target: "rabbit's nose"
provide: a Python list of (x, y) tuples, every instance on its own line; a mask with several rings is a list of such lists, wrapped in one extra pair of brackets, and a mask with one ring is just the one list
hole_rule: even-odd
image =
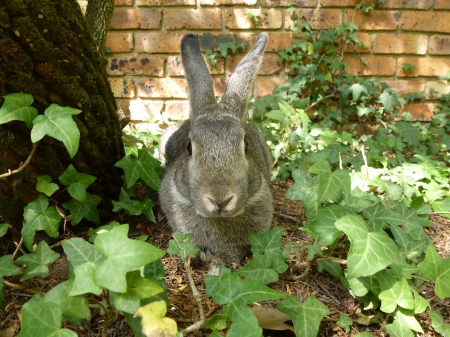
[[(231, 201), (234, 199), (235, 195), (233, 194), (220, 201), (214, 200), (213, 198), (207, 197), (213, 208), (214, 212), (222, 213), (223, 212), (229, 211), (229, 208), (232, 208), (233, 206)], [(229, 206), (228, 209), (227, 208), (226, 210), (227, 206)]]

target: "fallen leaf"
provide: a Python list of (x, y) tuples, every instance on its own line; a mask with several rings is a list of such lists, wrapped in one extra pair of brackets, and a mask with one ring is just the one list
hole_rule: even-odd
[(275, 308), (255, 306), (250, 309), (257, 318), (259, 327), (264, 329), (275, 330), (289, 330), (294, 332), (294, 327), (285, 323), (287, 321), (291, 321), (290, 316), (281, 312)]

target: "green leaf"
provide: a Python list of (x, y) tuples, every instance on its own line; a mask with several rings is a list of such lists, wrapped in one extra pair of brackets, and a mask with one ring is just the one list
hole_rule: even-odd
[(38, 115), (33, 121), (34, 126), (32, 127), (31, 138), (32, 142), (35, 143), (40, 140), (46, 135), (47, 135), (63, 142), (72, 159), (78, 151), (80, 137), (80, 133), (78, 127), (71, 116), (81, 113), (81, 110), (74, 109), (69, 107), (61, 107), (56, 104), (51, 104), (44, 112), (45, 115)]
[(208, 328), (214, 330), (222, 330), (226, 328), (227, 326), (227, 316), (220, 314), (214, 314), (212, 317), (207, 320), (203, 326), (203, 328)]
[(174, 255), (179, 254), (182, 261), (186, 261), (187, 257), (192, 257), (196, 255), (200, 252), (200, 248), (199, 248), (192, 244), (192, 239), (193, 235), (189, 233), (190, 234), (186, 234), (179, 232), (173, 232), (173, 238), (175, 239), (169, 241), (169, 246), (167, 250), (168, 253)]
[(127, 288), (125, 293), (116, 293), (112, 292), (112, 303), (115, 309), (121, 311), (130, 313), (134, 315), (138, 311), (140, 304), (141, 299), (148, 298), (160, 293), (164, 291), (162, 287), (157, 283), (147, 278), (140, 277), (140, 271), (138, 270), (136, 271), (128, 272), (126, 276), (127, 284)]
[(166, 303), (163, 301), (155, 301), (143, 307), (139, 308), (137, 315), (143, 317), (141, 322), (143, 330), (144, 335), (149, 336), (156, 336), (175, 337), (177, 333), (177, 325), (175, 321), (171, 318), (165, 317), (167, 310)]
[(44, 278), (49, 274), (49, 268), (45, 265), (55, 261), (59, 258), (59, 254), (50, 249), (45, 241), (41, 241), (38, 246), (34, 253), (27, 254), (17, 258), (16, 262), (21, 264), (25, 264), (26, 268), (23, 273), (19, 281), (22, 282), (31, 278), (37, 276)]
[[(445, 213), (446, 212), (450, 212), (450, 198), (444, 198), (446, 199), (436, 200), (430, 203), (432, 207), (434, 212), (441, 212)], [(443, 217), (450, 218), (450, 215), (448, 214), (438, 214)]]
[(59, 235), (58, 230), (61, 219), (62, 219), (58, 212), (54, 206), (49, 206), (49, 202), (48, 198), (40, 194), (37, 199), (27, 205), (24, 209), (24, 217), (26, 221), (21, 233), (25, 244), (29, 251), (32, 251), (33, 241), (35, 233), (39, 230), (44, 230), (50, 237), (57, 238)]
[(88, 220), (92, 221), (99, 225), (100, 221), (100, 216), (97, 209), (97, 205), (100, 203), (101, 199), (98, 195), (92, 195), (86, 192), (86, 196), (84, 201), (80, 201), (75, 199), (73, 199), (63, 204), (63, 207), (69, 209), (72, 217), (71, 220), (72, 225), (76, 225), (84, 218)]
[(337, 324), (340, 328), (344, 329), (347, 334), (349, 333), (350, 329), (350, 328), (353, 324), (353, 320), (349, 317), (346, 315), (342, 314), (340, 317), (339, 322), (338, 320)]
[(403, 308), (412, 310), (414, 309), (415, 303), (413, 296), (409, 288), (409, 285), (405, 277), (401, 277), (399, 280), (391, 271), (381, 271), (375, 276), (381, 287), (381, 291), (379, 295), (379, 299), (381, 300), (381, 311), (388, 313), (392, 313), (397, 307), (397, 305)]
[(66, 186), (68, 186), (68, 191), (71, 196), (78, 201), (83, 202), (86, 200), (86, 190), (97, 178), (93, 176), (85, 173), (80, 173), (70, 164), (63, 174), (59, 178), (60, 182)]
[(148, 198), (145, 198), (144, 200), (142, 212), (151, 222), (156, 223), (156, 220), (153, 211), (153, 207), (155, 206), (155, 202), (154, 202)]
[(140, 178), (149, 186), (156, 191), (160, 190), (159, 189), (160, 183), (160, 175), (159, 171), (160, 167), (160, 162), (156, 159), (151, 156), (147, 149), (140, 149), (138, 152), (138, 159), (133, 158), (129, 157), (124, 157), (114, 165), (123, 169), (125, 173), (125, 178), (128, 188), (134, 185), (139, 178)]
[(50, 290), (42, 299), (46, 302), (51, 302), (56, 303), (60, 307), (62, 315), (67, 318), (73, 318), (84, 319), (91, 316), (87, 298), (79, 296), (70, 296), (69, 293), (73, 283), (73, 278), (66, 281), (57, 285)]
[(243, 323), (239, 322), (232, 324), (230, 329), (227, 333), (227, 337), (239, 337), (243, 336), (248, 337), (261, 337), (262, 335), (262, 330), (257, 324), (255, 325), (251, 325), (244, 322)]
[(97, 267), (95, 263), (91, 262), (87, 262), (77, 266), (74, 270), (75, 278), (72, 285), (70, 289), (69, 296), (73, 296), (82, 295), (90, 293), (97, 295), (100, 295), (103, 289), (95, 284), (94, 279), (94, 275), (96, 267)]
[(8, 224), (6, 223), (0, 223), (0, 237), (4, 236), (7, 233), (8, 229)]
[(431, 324), (434, 330), (438, 333), (445, 337), (446, 337), (450, 336), (450, 324), (444, 322), (444, 320), (440, 312), (430, 310), (426, 312), (430, 315), (431, 319)]
[[(77, 337), (76, 333), (67, 329), (61, 329), (60, 325), (61, 323), (61, 309), (56, 303), (43, 301), (42, 299), (38, 300), (30, 300), (22, 306), (22, 329), (18, 336), (23, 337), (49, 336), (54, 337)], [(41, 295), (35, 295), (33, 298), (34, 299)]]
[(407, 322), (404, 317), (404, 316), (401, 312), (397, 312), (395, 317), (395, 321), (391, 324), (386, 325), (385, 327), (387, 331), (390, 335), (396, 337), (394, 336), (414, 337), (414, 334), (409, 327)]
[(112, 229), (111, 231), (97, 235), (94, 242), (95, 246), (106, 259), (106, 260), (100, 263), (95, 272), (94, 277), (95, 283), (100, 286), (119, 293), (125, 293), (127, 289), (126, 276), (128, 270), (141, 267), (164, 256), (166, 253), (148, 243), (129, 239), (127, 236), (129, 227), (128, 225), (122, 225)]
[(27, 127), (30, 128), (32, 127), (32, 122), (38, 114), (38, 110), (30, 105), (33, 103), (33, 97), (29, 94), (15, 93), (13, 94), (8, 94), (3, 96), (5, 101), (0, 110), (0, 124), (3, 124), (13, 120), (24, 121)]
[(294, 184), (290, 186), (285, 195), (286, 199), (297, 200), (301, 200), (306, 212), (307, 218), (311, 220), (317, 217), (318, 211), (318, 198), (317, 191), (318, 187), (316, 182), (314, 178), (308, 173), (301, 169), (293, 171), (292, 175), (295, 182)]
[(420, 263), (417, 266), (424, 276), (426, 278), (435, 281), (435, 292), (438, 297), (442, 299), (450, 297), (450, 258), (444, 259), (439, 255), (433, 245), (429, 245), (426, 251), (425, 259)]
[(384, 232), (369, 232), (366, 224), (361, 218), (355, 215), (348, 215), (336, 221), (335, 227), (347, 234), (351, 243), (350, 249), (348, 255), (348, 279), (363, 276), (370, 276), (385, 268), (395, 261), (395, 257), (397, 254), (397, 247), (394, 241)]
[(272, 255), (254, 255), (252, 261), (242, 267), (238, 269), (240, 275), (246, 278), (260, 282), (262, 284), (267, 284), (278, 281), (279, 277), (277, 272), (270, 268), (272, 260)]
[(251, 244), (251, 250), (253, 254), (271, 253), (275, 255), (282, 254), (281, 248), (282, 238), (282, 234), (286, 229), (279, 227), (272, 227), (266, 232), (261, 234), (253, 233), (249, 233), (249, 240)]
[(317, 241), (319, 245), (324, 246), (329, 246), (343, 233), (335, 227), (335, 222), (342, 217), (350, 213), (338, 205), (330, 204), (319, 208), (317, 218), (311, 221), (307, 221), (304, 225), (304, 227), (312, 231), (318, 235)]
[(396, 94), (391, 92), (387, 90), (384, 90), (382, 94), (380, 94), (379, 98), (379, 102), (383, 104), (385, 113), (389, 113), (396, 104), (399, 104), (399, 102)]
[(47, 175), (43, 176), (38, 176), (37, 179), (36, 190), (45, 194), (50, 197), (53, 193), (59, 189), (59, 188), (57, 184), (51, 183), (51, 177)]
[(158, 259), (150, 263), (145, 265), (144, 268), (143, 272), (146, 278), (156, 281), (165, 291), (167, 289), (167, 285), (165, 279), (165, 273), (164, 266), (161, 260)]
[(119, 212), (120, 210), (124, 210), (130, 215), (139, 215), (142, 213), (144, 205), (139, 201), (137, 200), (131, 200), (129, 196), (126, 191), (122, 188), (121, 189), (119, 197), (119, 201), (115, 201), (113, 200), (112, 202), (114, 206), (113, 211), (115, 212)]
[(95, 265), (102, 263), (105, 259), (100, 253), (95, 246), (91, 244), (85, 240), (80, 238), (73, 238), (62, 242), (62, 245), (68, 261), (69, 263), (69, 277), (75, 276), (74, 271), (77, 267), (85, 264), (86, 263), (92, 263)]
[(6, 304), (4, 300), (3, 291), (3, 284), (2, 280), (4, 276), (9, 276), (18, 275), (22, 273), (22, 271), (20, 268), (13, 264), (12, 260), (14, 255), (10, 254), (12, 255), (5, 255), (0, 257), (0, 308), (4, 308)]
[(358, 100), (361, 95), (362, 92), (367, 93), (367, 88), (363, 85), (359, 83), (355, 83), (349, 87), (352, 92), (352, 101), (355, 102)]
[(305, 299), (303, 304), (297, 296), (290, 295), (277, 305), (277, 309), (290, 316), (293, 322), (296, 336), (309, 337), (313, 337), (317, 336), (321, 320), (331, 311), (320, 301), (310, 296)]
[(415, 65), (405, 62), (403, 64), (402, 62), (402, 67), (404, 71), (413, 70), (416, 68)]

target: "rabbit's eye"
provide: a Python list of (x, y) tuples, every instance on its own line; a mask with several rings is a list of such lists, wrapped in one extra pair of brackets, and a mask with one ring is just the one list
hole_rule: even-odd
[(192, 146), (190, 140), (187, 144), (187, 150), (190, 156), (192, 155)]
[(244, 146), (245, 154), (247, 154), (249, 145), (248, 144), (248, 143), (245, 139), (244, 141)]

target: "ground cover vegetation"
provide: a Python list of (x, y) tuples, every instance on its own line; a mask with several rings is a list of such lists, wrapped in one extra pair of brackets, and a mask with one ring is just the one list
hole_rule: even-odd
[[(132, 239), (128, 237), (129, 225), (119, 222), (101, 224), (97, 207), (101, 198), (88, 192), (96, 177), (76, 170), (72, 165), (55, 182), (48, 176), (38, 176), (36, 188), (41, 194), (25, 208), (21, 242), (14, 253), (0, 257), (0, 307), (7, 307), (3, 294), (3, 286), (20, 288), (27, 280), (49, 275), (48, 265), (65, 253), (69, 264), (68, 278), (45, 293), (37, 292), (21, 307), (22, 324), (19, 336), (76, 336), (75, 332), (60, 326), (67, 321), (78, 326), (98, 309), (104, 317), (100, 334), (106, 337), (109, 326), (120, 316), (124, 316), (136, 336), (182, 336), (206, 327), (211, 336), (261, 336), (268, 317), (276, 317), (278, 328), (293, 331), (296, 336), (316, 336), (324, 319), (329, 319), (330, 309), (313, 295), (302, 298), (269, 287), (289, 270), (288, 260), (294, 258), (303, 262), (304, 274), (315, 268), (335, 279), (360, 303), (362, 314), (355, 319), (345, 315), (330, 320), (347, 334), (354, 325), (377, 325), (380, 332), (395, 336), (412, 336), (425, 331), (416, 316), (426, 315), (434, 332), (450, 337), (450, 324), (442, 317), (449, 314), (434, 310), (424, 292), (431, 285), (435, 295), (441, 300), (450, 299), (450, 257), (441, 257), (424, 230), (431, 226), (430, 212), (450, 219), (450, 95), (442, 96), (439, 109), (428, 123), (413, 121), (410, 114), (402, 109), (405, 103), (421, 99), (421, 93), (399, 94), (377, 78), (358, 78), (345, 72), (344, 51), (348, 45), (359, 45), (356, 35), (358, 27), (351, 23), (327, 30), (313, 31), (298, 9), (290, 8), (294, 23), (293, 33), (294, 43), (278, 53), (289, 68), (289, 80), (275, 89), (273, 94), (253, 100), (250, 105), (249, 122), (257, 124), (267, 140), (275, 160), (272, 181), (293, 180), (284, 197), (301, 201), (308, 220), (299, 228), (311, 238), (305, 246), (290, 242), (282, 246), (282, 228), (274, 227), (262, 235), (250, 234), (253, 257), (249, 263), (234, 272), (222, 267), (219, 275), (207, 275), (204, 279), (206, 294), (200, 294), (192, 277), (191, 261), (198, 252), (189, 235), (174, 233), (166, 252), (181, 258), (199, 313), (198, 321), (182, 330), (167, 314), (168, 302), (162, 257), (167, 253), (147, 242), (147, 235)], [(162, 171), (157, 156), (158, 136), (144, 132), (136, 132), (129, 128), (125, 132), (126, 156), (115, 164), (124, 171), (124, 180), (119, 199), (112, 204), (119, 217), (143, 216), (155, 223), (154, 208)], [(71, 158), (78, 150), (80, 132), (72, 118), (79, 110), (52, 104), (41, 115), (33, 106), (33, 96), (26, 94), (8, 94), (0, 111), (0, 124), (20, 120), (29, 128), (31, 141), (37, 145), (43, 137), (51, 137), (63, 143)], [(102, 226), (88, 230), (84, 238), (73, 236), (59, 241), (51, 247), (43, 240), (37, 243), (36, 233), (43, 231), (50, 237), (59, 238), (68, 226), (76, 226), (84, 220)], [(207, 317), (202, 309), (205, 296), (221, 307), (221, 312)], [(65, 190), (73, 198), (59, 206), (51, 197)], [(229, 49), (234, 53), (239, 46), (230, 44), (218, 51), (226, 55)], [(8, 231), (8, 224), (0, 224), (0, 237)], [(29, 163), (25, 162), (21, 167), (0, 176), (13, 175)], [(271, 300), (271, 307), (250, 305)], [(208, 58), (213, 61), (219, 53), (208, 50)], [(358, 332), (356, 336), (371, 336), (371, 332)], [(368, 12), (372, 7), (358, 5), (359, 9)], [(282, 323), (291, 320), (294, 326)]]

